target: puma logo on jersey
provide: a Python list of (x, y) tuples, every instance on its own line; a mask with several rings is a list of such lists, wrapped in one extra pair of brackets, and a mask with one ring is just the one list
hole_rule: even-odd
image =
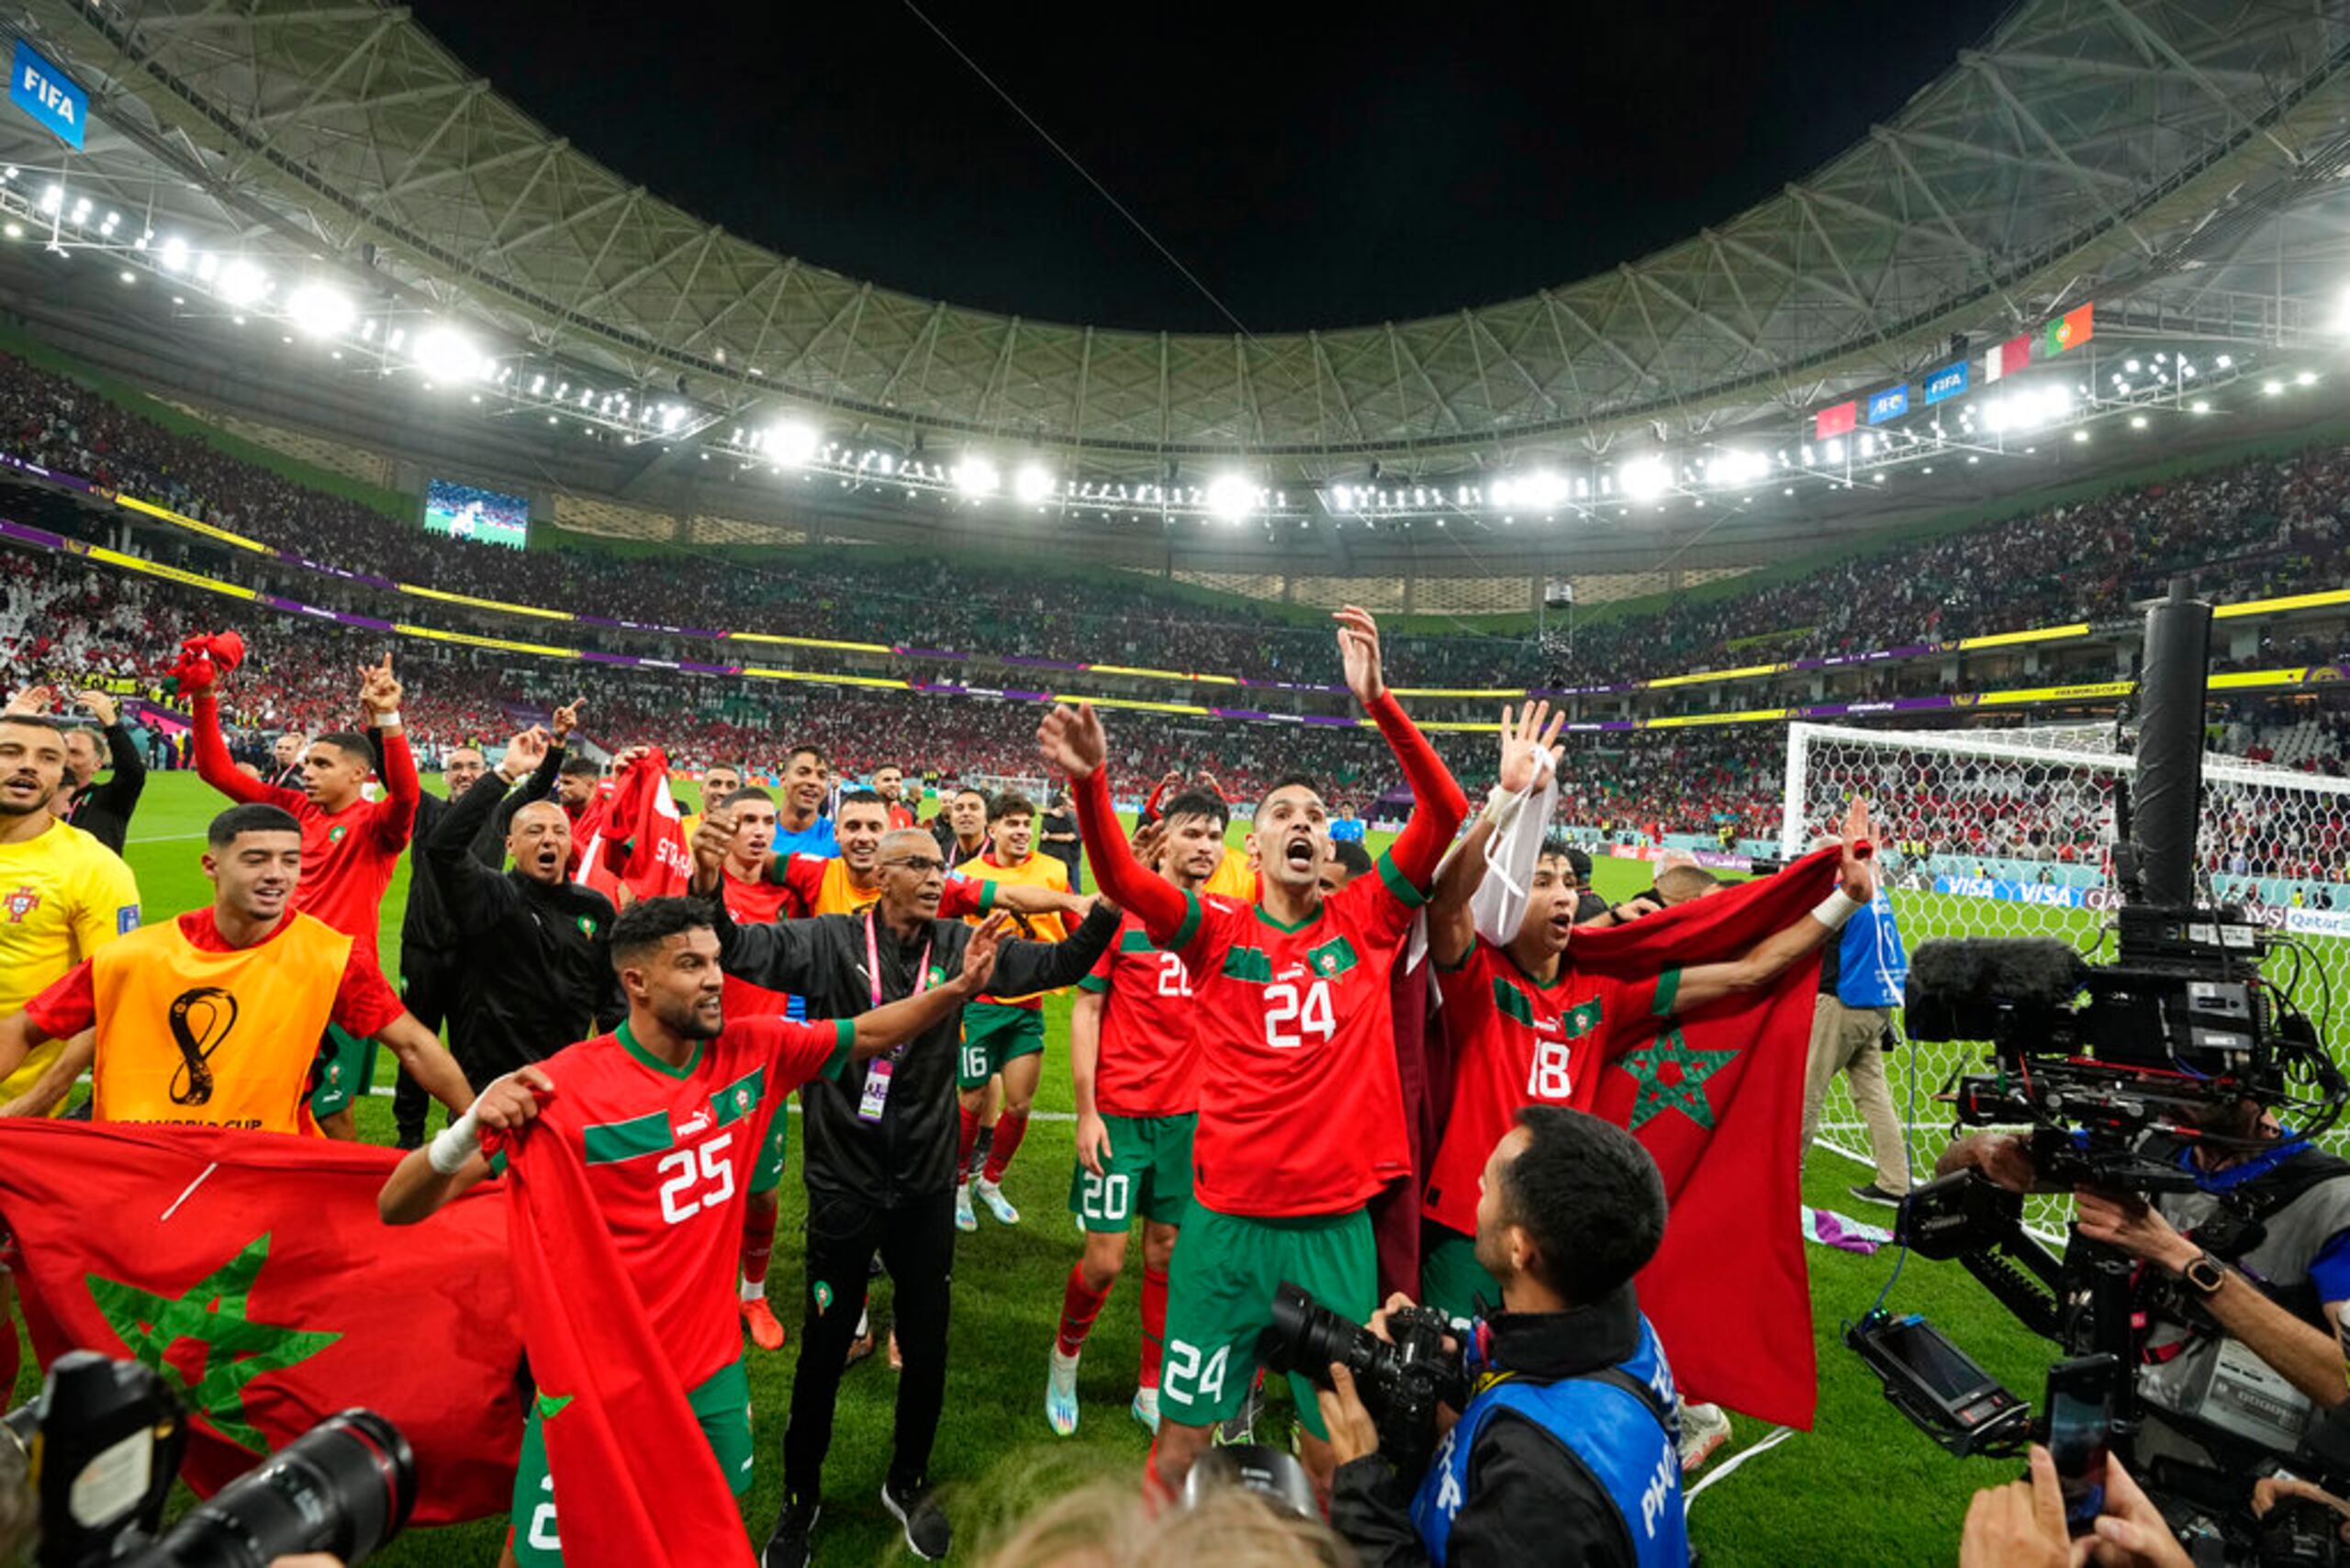
[(1272, 977), (1277, 981), (1305, 978), (1308, 973), (1308, 967), (1303, 962), (1288, 964)]
[(676, 1126), (675, 1134), (676, 1139), (681, 1142), (709, 1129), (713, 1124), (712, 1114), (706, 1107), (696, 1111), (690, 1117)]

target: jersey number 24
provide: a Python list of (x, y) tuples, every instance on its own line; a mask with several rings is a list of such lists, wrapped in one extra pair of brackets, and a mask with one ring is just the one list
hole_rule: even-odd
[(1269, 984), (1264, 991), (1266, 1044), (1273, 1048), (1292, 1049), (1303, 1047), (1308, 1036), (1317, 1036), (1326, 1043), (1335, 1035), (1335, 1014), (1328, 982), (1318, 978), (1304, 988), (1288, 982)]

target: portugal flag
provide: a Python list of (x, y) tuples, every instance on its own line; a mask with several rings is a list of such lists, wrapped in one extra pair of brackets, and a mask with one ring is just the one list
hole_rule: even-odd
[(521, 1431), (520, 1345), (506, 1249), (507, 1218), (499, 1187), (478, 1188), (421, 1226), (386, 1227), (377, 1216), (376, 1195), (400, 1156), (388, 1148), (255, 1132), (16, 1119), (0, 1122), (0, 1217), (23, 1254), (13, 1266), (41, 1364), (73, 1348), (139, 1360), (160, 1372), (193, 1417), (184, 1476), (207, 1496), (337, 1411), (364, 1405), (393, 1421), (416, 1451), (419, 1492), (413, 1524), (441, 1524), (508, 1512)]
[[(1605, 1066), (1590, 1110), (1630, 1131), (1657, 1161), (1671, 1207), (1662, 1248), (1637, 1282), (1641, 1307), (1655, 1327), (1680, 1383), (1697, 1399), (1720, 1403), (1759, 1418), (1809, 1428), (1817, 1398), (1812, 1316), (1799, 1215), (1802, 1100), (1818, 973), (1817, 958), (1796, 963), (1767, 990), (1719, 1002), (1684, 1019)], [(1767, 935), (1807, 915), (1835, 884), (1838, 851), (1816, 851), (1781, 872), (1616, 928), (1578, 928), (1572, 951), (1577, 971), (1636, 981), (1668, 969), (1735, 959)]]
[(2084, 304), (2049, 324), (2045, 330), (2043, 354), (2051, 357), (2086, 342), (2094, 336), (2093, 304)]

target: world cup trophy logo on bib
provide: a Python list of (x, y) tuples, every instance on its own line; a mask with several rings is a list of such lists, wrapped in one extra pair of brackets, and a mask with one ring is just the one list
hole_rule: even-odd
[(176, 1104), (194, 1106), (209, 1103), (214, 1089), (214, 1077), (208, 1058), (231, 1035), (239, 1018), (239, 1005), (233, 994), (219, 987), (195, 987), (177, 995), (170, 1005), (167, 1024), (184, 1059), (170, 1085), (170, 1096)]

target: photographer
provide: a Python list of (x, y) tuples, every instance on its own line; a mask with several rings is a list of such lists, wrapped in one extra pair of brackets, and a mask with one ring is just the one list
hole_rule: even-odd
[[(1472, 1396), (1423, 1476), (1402, 1476), (1379, 1450), (1378, 1428), (1348, 1370), (1333, 1364), (1320, 1403), (1338, 1462), (1330, 1520), (1371, 1568), (1438, 1562), (1464, 1568), (1531, 1562), (1684, 1568), (1687, 1556), (1670, 1375), (1630, 1284), (1661, 1243), (1667, 1211), (1662, 1182), (1649, 1155), (1620, 1127), (1561, 1107), (1528, 1106), (1488, 1159), (1477, 1214), (1477, 1258), (1501, 1283), (1504, 1309), (1473, 1329), (1465, 1360)], [(1371, 1326), (1385, 1338), (1384, 1312)]]
[[(2234, 1469), (2257, 1454), (2288, 1455), (2298, 1448), (2312, 1406), (2331, 1408), (2350, 1398), (2333, 1328), (2350, 1294), (2350, 1165), (2290, 1133), (2257, 1103), (2235, 1100), (2205, 1113), (2196, 1139), (2177, 1139), (2175, 1159), (2195, 1182), (2194, 1190), (2145, 1198), (2083, 1189), (2077, 1193), (2076, 1229), (2083, 1238), (2110, 1245), (2141, 1263), (2137, 1300), (2148, 1321), (2135, 1384), (2148, 1415), (2135, 1444), (2135, 1464), (2160, 1490), (2171, 1468)], [(1937, 1175), (1971, 1168), (2012, 1192), (2042, 1187), (2027, 1140), (2012, 1135), (1975, 1134), (1954, 1142), (1937, 1163)]]

